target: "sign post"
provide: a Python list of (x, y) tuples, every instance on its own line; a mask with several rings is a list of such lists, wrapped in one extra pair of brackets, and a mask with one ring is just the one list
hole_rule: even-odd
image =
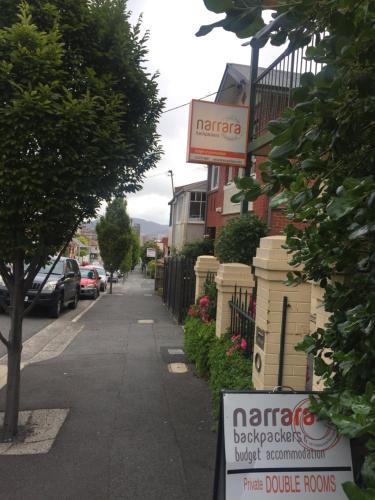
[[(157, 252), (155, 248), (149, 247), (146, 250), (146, 257), (147, 257), (155, 259), (155, 269), (154, 274), (156, 275), (157, 257)], [(152, 274), (150, 274), (151, 276), (152, 278)], [(147, 276), (147, 273), (146, 274)]]
[(224, 391), (222, 397), (215, 476), (214, 500), (246, 500), (296, 499), (309, 500), (343, 500), (347, 498), (341, 486), (345, 481), (353, 481), (352, 461), (349, 441), (338, 435), (334, 427), (323, 421), (319, 421), (316, 416), (309, 411), (309, 394), (303, 393), (236, 392)]

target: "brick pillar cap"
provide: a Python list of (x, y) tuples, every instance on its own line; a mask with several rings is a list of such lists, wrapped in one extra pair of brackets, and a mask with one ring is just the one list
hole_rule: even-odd
[(195, 271), (199, 272), (200, 271), (209, 271), (216, 272), (220, 264), (216, 257), (203, 255), (204, 256), (199, 256), (196, 263), (194, 267)]
[(260, 241), (260, 248), (269, 249), (282, 249), (282, 247), (285, 243), (286, 239), (286, 237), (282, 235), (273, 235), (275, 236), (270, 236), (261, 238)]
[[(288, 253), (286, 249), (282, 248), (286, 240), (286, 236), (270, 236), (268, 237), (261, 238), (260, 243), (260, 247), (257, 249), (257, 253), (253, 260), (253, 264), (256, 269), (263, 269), (271, 271), (279, 271), (302, 270), (303, 266), (294, 267), (289, 265), (292, 255)], [(257, 271), (255, 271), (257, 276)]]
[(250, 287), (254, 286), (254, 280), (253, 276), (251, 272), (251, 267), (247, 265), (238, 263), (227, 263), (225, 264), (220, 264), (215, 281), (219, 285), (224, 285)]

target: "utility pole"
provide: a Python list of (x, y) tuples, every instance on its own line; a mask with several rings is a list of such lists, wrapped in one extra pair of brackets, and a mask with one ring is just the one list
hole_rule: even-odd
[(172, 170), (168, 170), (168, 176), (172, 177), (171, 178), (172, 187), (172, 191), (173, 197), (175, 192), (174, 189), (173, 173), (173, 171)]
[[(249, 131), (248, 142), (253, 141), (255, 118), (255, 83), (257, 76), (258, 72), (259, 56), (260, 45), (255, 36), (252, 40), (250, 44), (252, 47), (250, 69), (250, 86), (249, 109), (249, 125), (248, 129)], [(247, 153), (247, 163), (244, 172), (244, 177), (250, 177), (252, 168), (252, 154)], [(249, 202), (244, 199), (241, 203), (240, 211), (242, 216), (248, 212)]]

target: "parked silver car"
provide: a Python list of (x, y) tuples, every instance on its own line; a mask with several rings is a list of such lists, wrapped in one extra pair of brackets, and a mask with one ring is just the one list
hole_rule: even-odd
[[(118, 283), (119, 279), (118, 273), (119, 272), (115, 271), (113, 273), (112, 279), (112, 283)], [(111, 280), (111, 276), (109, 272), (105, 273), (107, 274), (107, 281), (110, 282)]]
[(100, 291), (104, 291), (106, 290), (108, 281), (107, 274), (104, 268), (103, 267), (95, 266), (94, 266), (98, 273), (100, 278)]

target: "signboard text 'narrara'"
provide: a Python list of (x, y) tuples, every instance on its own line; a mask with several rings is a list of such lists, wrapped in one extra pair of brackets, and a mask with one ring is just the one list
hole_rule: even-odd
[(193, 100), (190, 107), (188, 147), (187, 152), (187, 162), (193, 163), (214, 164), (221, 164), (227, 166), (233, 166), (246, 167), (248, 132), (248, 122), (249, 108), (245, 106), (228, 105), (218, 104), (206, 101)]

